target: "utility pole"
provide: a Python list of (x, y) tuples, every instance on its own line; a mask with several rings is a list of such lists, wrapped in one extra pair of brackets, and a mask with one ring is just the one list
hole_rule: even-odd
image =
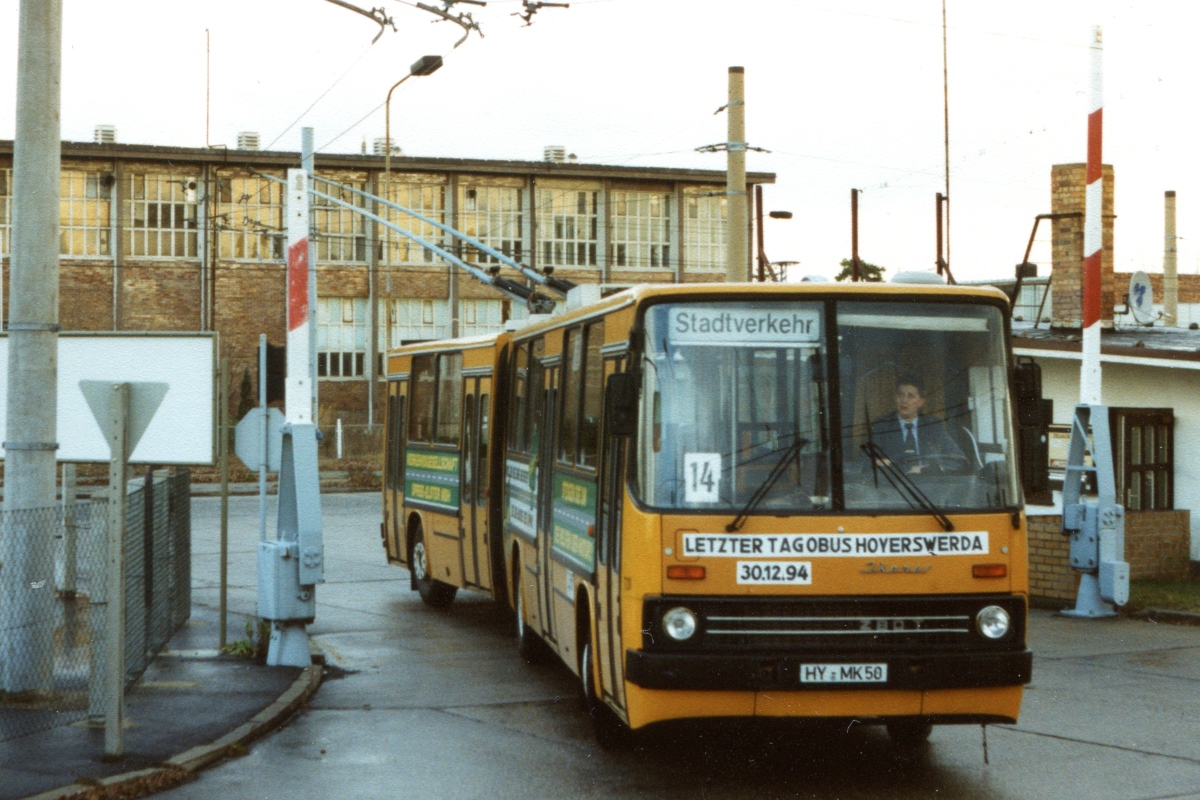
[(1178, 310), (1177, 238), (1176, 233), (1176, 191), (1167, 190), (1164, 199), (1164, 254), (1163, 287), (1164, 325), (1168, 327), (1176, 327)]
[(748, 198), (746, 189), (745, 160), (746, 153), (744, 91), (744, 67), (734, 66), (728, 69), (728, 98), (727, 185), (728, 233), (726, 243), (726, 282), (741, 282), (747, 280), (746, 269), (748, 221)]
[(59, 207), (61, 149), (60, 104), (62, 0), (21, 0), (19, 16), (18, 76), (14, 157), (14, 213), (9, 308), (7, 423), (4, 536), (0, 536), (0, 605), (13, 623), (0, 645), (0, 688), (8, 692), (48, 692), (52, 685), (53, 665), (54, 530), (35, 524), (33, 510), (54, 507), (56, 496)]

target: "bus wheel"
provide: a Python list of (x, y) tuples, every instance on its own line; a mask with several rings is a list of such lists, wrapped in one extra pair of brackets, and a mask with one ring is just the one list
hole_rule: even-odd
[(428, 556), (423, 535), (423, 529), (419, 524), (414, 532), (412, 548), (412, 554), (410, 563), (417, 586), (418, 592), (423, 602), (428, 606), (435, 608), (444, 608), (450, 605), (454, 599), (457, 591), (456, 587), (438, 581), (429, 575)]
[(520, 577), (520, 566), (519, 562), (514, 566), (513, 583), (515, 602), (515, 630), (519, 655), (528, 664), (535, 664), (544, 660), (545, 652), (545, 646), (536, 633), (527, 626), (524, 617), (524, 608), (523, 587)]
[(585, 633), (586, 638), (581, 647), (580, 677), (584, 706), (587, 712), (592, 718), (594, 734), (598, 743), (602, 749), (609, 750), (623, 749), (629, 745), (632, 737), (632, 732), (610, 708), (596, 695), (592, 659), (592, 650), (589, 636)]
[(894, 745), (901, 749), (913, 749), (922, 745), (927, 741), (931, 734), (933, 726), (928, 720), (921, 718), (911, 718), (890, 721), (886, 723), (886, 730)]

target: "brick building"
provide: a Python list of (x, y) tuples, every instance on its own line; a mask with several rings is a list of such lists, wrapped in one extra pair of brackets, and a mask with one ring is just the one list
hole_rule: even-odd
[[(1134, 578), (1181, 577), (1200, 567), (1200, 515), (1190, 513), (1200, 507), (1200, 471), (1191, 457), (1200, 446), (1200, 333), (1192, 319), (1200, 309), (1200, 277), (1179, 275), (1179, 319), (1174, 327), (1135, 318), (1128, 310), (1126, 296), (1130, 276), (1113, 272), (1114, 222), (1114, 174), (1111, 165), (1104, 167), (1101, 341), (1104, 403), (1109, 407), (1118, 501), (1126, 507), (1125, 554)], [(1061, 477), (1070, 422), (1078, 399), (1081, 350), (1083, 235), (1085, 200), (1085, 164), (1054, 165), (1051, 177), (1052, 212), (1059, 216), (1054, 221), (1053, 266), (1049, 279), (1039, 282), (1038, 293), (1049, 289), (1049, 300), (1026, 304), (1013, 325), (1015, 355), (1033, 359), (1041, 368), (1043, 395), (1054, 400), (1050, 461), (1051, 478)], [(1061, 510), (1057, 505), (1029, 508), (1031, 596), (1058, 604), (1074, 599), (1079, 575), (1069, 566), (1068, 541), (1061, 533)], [(1161, 303), (1162, 275), (1151, 276), (1156, 298)]]
[[(101, 142), (63, 144), (61, 174), (60, 322), (65, 331), (217, 331), (222, 355), (231, 361), (231, 403), (237, 408), (244, 374), (256, 385), (256, 352), (261, 332), (274, 344), (284, 343), (284, 188), (265, 176), (282, 177), (300, 162), (295, 152), (142, 146)], [(724, 281), (726, 198), (724, 171), (585, 165), (565, 161), (496, 161), (392, 156), (390, 179), (384, 180), (384, 155), (317, 154), (315, 176), (376, 194), (458, 229), (532, 267), (578, 283), (617, 285), (645, 282)], [(405, 342), (487, 332), (527, 311), (410, 240), (345, 208), (320, 199), (312, 201), (313, 251), (317, 268), (317, 337), (320, 406), (326, 422), (333, 413), (351, 425), (378, 421), (380, 351)], [(378, 214), (476, 265), (493, 266), (494, 259), (399, 211), (380, 209)], [(0, 141), (0, 246), (6, 295), (12, 230), (12, 141)], [(318, 183), (316, 187), (361, 207), (363, 199)], [(772, 174), (750, 173), (749, 185), (775, 182)], [(255, 137), (242, 136), (238, 144), (252, 145)]]

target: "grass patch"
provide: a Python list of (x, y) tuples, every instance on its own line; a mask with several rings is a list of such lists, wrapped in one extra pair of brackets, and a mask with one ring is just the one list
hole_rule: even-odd
[(1152, 608), (1200, 613), (1200, 580), (1190, 579), (1142, 579), (1131, 581), (1130, 600), (1125, 609), (1132, 610), (1140, 610)]

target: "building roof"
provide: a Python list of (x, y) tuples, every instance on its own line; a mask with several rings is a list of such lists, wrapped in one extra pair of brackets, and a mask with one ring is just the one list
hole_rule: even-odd
[[(547, 177), (586, 179), (616, 178), (703, 183), (725, 183), (726, 170), (704, 170), (684, 168), (643, 167), (540, 161), (445, 158), (393, 155), (390, 163), (394, 171), (450, 171), (489, 174), (511, 174), (515, 172)], [(218, 165), (299, 167), (301, 155), (295, 151), (229, 149), (225, 147), (193, 148), (130, 144), (100, 144), (85, 142), (62, 142), (62, 158), (101, 158), (154, 161), (184, 161)], [(330, 169), (384, 169), (385, 155), (317, 153), (314, 158), (316, 167)], [(746, 179), (749, 184), (774, 184), (776, 175), (769, 172), (747, 172)], [(12, 140), (0, 140), (0, 156), (12, 156), (14, 144)]]
[[(1147, 360), (1162, 361), (1161, 366), (1177, 366), (1190, 369), (1200, 369), (1200, 330), (1158, 327), (1123, 327), (1101, 331), (1101, 350), (1103, 361), (1138, 363)], [(1043, 324), (1035, 328), (1033, 322), (1019, 322), (1013, 321), (1013, 346), (1019, 355), (1030, 355), (1034, 351), (1062, 353), (1065, 358), (1081, 353), (1081, 332), (1077, 329), (1055, 329)]]

